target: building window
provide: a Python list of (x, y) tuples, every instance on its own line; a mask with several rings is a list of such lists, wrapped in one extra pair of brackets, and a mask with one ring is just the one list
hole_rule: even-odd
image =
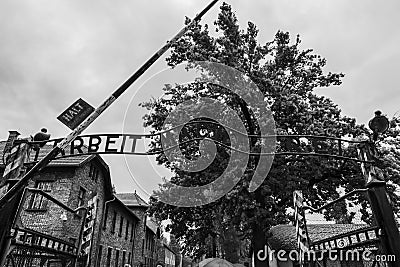
[[(82, 207), (84, 206), (86, 190), (83, 188), (81, 186), (78, 194), (78, 198), (77, 209), (78, 207)], [(82, 210), (80, 210), (79, 213), (82, 217), (84, 213), (84, 211)]]
[(113, 216), (112, 225), (111, 232), (114, 233), (115, 233), (116, 223), (117, 216), (117, 212), (114, 211)]
[(107, 258), (106, 267), (110, 267), (111, 265), (112, 248), (108, 248)]
[(81, 207), (84, 206), (84, 202), (86, 191), (84, 188), (80, 187), (80, 189), (78, 195), (78, 203), (77, 207)]
[(103, 246), (101, 245), (100, 244), (99, 249), (97, 261), (97, 267), (100, 267), (101, 266), (102, 254)]
[(128, 255), (128, 262), (126, 263), (131, 264), (131, 252), (129, 252)]
[(130, 225), (129, 221), (126, 222), (125, 235), (125, 240), (129, 239), (128, 238), (129, 230), (129, 225)]
[(94, 164), (91, 164), (89, 172), (89, 175), (90, 179), (91, 179), (96, 182), (97, 182), (99, 174), (99, 171)]
[(119, 230), (119, 234), (118, 234), (121, 238), (122, 234), (123, 228), (123, 223), (124, 219), (122, 215), (121, 214), (120, 221)]
[(103, 224), (103, 228), (106, 229), (108, 215), (108, 211), (109, 209), (107, 203), (106, 203), (105, 207), (105, 211)]
[[(29, 209), (34, 210), (42, 210), (42, 211), (47, 209), (48, 201), (48, 199), (39, 193), (33, 193), (32, 197), (30, 202)], [(37, 181), (35, 187), (47, 193), (51, 192), (51, 188), (52, 182), (50, 181)]]
[(130, 241), (133, 241), (135, 230), (136, 232), (135, 227), (135, 223), (132, 223), (131, 228), (131, 232)]
[(119, 252), (121, 251), (117, 250), (116, 249), (115, 263), (115, 267), (119, 267)]
[(126, 258), (125, 260), (126, 256), (126, 251), (124, 250), (122, 254), (122, 266), (126, 265), (125, 264), (125, 262)]

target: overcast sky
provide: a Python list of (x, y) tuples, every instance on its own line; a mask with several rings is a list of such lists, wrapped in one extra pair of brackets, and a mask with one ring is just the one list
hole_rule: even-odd
[[(22, 136), (34, 135), (41, 127), (46, 127), (53, 137), (63, 137), (70, 131), (55, 119), (62, 111), (80, 97), (95, 106), (99, 104), (162, 45), (182, 28), (185, 15), (191, 17), (208, 4), (210, 0), (128, 0), (107, 1), (101, 0), (1, 0), (0, 5), (0, 122), (1, 128), (0, 139), (6, 139), (9, 130), (18, 130)], [(359, 123), (366, 123), (378, 108), (391, 117), (400, 107), (399, 80), (400, 60), (399, 45), (400, 41), (399, 20), (400, 2), (396, 0), (379, 1), (375, 0), (230, 0), (231, 4), (242, 26), (250, 20), (256, 24), (260, 30), (259, 41), (263, 43), (270, 41), (278, 30), (289, 31), (293, 36), (301, 34), (303, 49), (312, 48), (328, 60), (326, 71), (342, 72), (346, 75), (341, 86), (321, 89), (316, 92), (331, 97), (339, 106), (345, 115), (355, 117)], [(143, 133), (141, 117), (146, 111), (136, 107), (139, 102), (151, 96), (159, 97), (161, 87), (145, 93), (139, 87), (148, 79), (165, 68), (164, 58), (159, 61), (89, 128), (85, 133), (121, 133), (125, 114), (128, 110), (129, 126), (124, 128), (132, 133)], [(147, 199), (146, 192), (150, 193), (167, 173), (160, 168), (154, 171), (147, 157), (133, 156), (126, 157), (131, 173), (127, 169), (123, 156), (107, 156), (106, 160), (110, 165), (113, 182), (119, 192), (138, 190), (140, 195)], [(217, 18), (218, 6), (204, 17), (204, 22), (211, 23)]]

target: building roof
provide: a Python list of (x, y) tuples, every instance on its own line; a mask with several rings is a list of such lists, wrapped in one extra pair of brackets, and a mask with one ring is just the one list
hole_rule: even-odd
[(136, 192), (132, 193), (120, 193), (116, 194), (119, 199), (127, 206), (130, 207), (139, 207), (148, 208), (148, 203), (141, 198)]
[[(92, 160), (96, 160), (104, 169), (105, 179), (105, 184), (106, 198), (108, 199), (112, 198), (112, 186), (109, 167), (102, 158), (98, 155), (75, 155), (75, 156), (56, 159), (52, 160), (47, 166), (54, 167), (77, 167), (82, 165)], [(39, 151), (37, 160), (41, 159), (51, 151), (53, 147), (50, 145), (44, 145)], [(0, 169), (5, 167), (3, 162), (2, 157), (6, 143), (6, 141), (0, 141)], [(29, 162), (35, 162), (36, 151), (31, 150), (29, 157)], [(81, 148), (84, 150), (86, 149), (83, 147)]]
[(129, 213), (131, 215), (137, 220), (140, 221), (140, 219), (137, 215), (132, 212), (132, 210), (127, 207), (114, 193), (114, 198), (112, 202), (119, 206)]
[[(288, 251), (297, 249), (296, 244), (296, 230), (295, 226), (291, 225), (278, 225), (271, 228), (269, 232), (271, 236), (268, 239), (268, 243), (271, 248), (277, 250), (283, 250)], [(311, 241), (313, 242), (321, 240), (327, 238), (342, 234), (355, 230), (368, 227), (364, 224), (317, 224), (315, 225), (307, 225), (307, 230)]]
[[(89, 161), (93, 158), (97, 156), (95, 155), (76, 155), (76, 156), (61, 158), (53, 160), (49, 163), (49, 166), (79, 166), (83, 164), (87, 161)], [(38, 160), (40, 160), (41, 159), (51, 151), (53, 147), (49, 145), (46, 145), (39, 150)], [(30, 153), (29, 159), (30, 163), (35, 161), (36, 152), (32, 150)], [(0, 155), (3, 155), (3, 152), (5, 147), (6, 141), (0, 141)], [(0, 166), (4, 167), (4, 164), (2, 160), (0, 160)]]
[(0, 167), (3, 167), (4, 168), (3, 158), (4, 150), (6, 143), (6, 141), (0, 141)]

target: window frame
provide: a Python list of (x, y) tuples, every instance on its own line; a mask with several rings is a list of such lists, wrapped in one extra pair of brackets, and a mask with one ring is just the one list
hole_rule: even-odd
[(122, 237), (123, 228), (124, 218), (122, 214), (121, 213), (120, 218), (119, 227), (118, 236), (121, 237)]
[(103, 229), (106, 229), (107, 227), (107, 222), (109, 210), (109, 204), (108, 206), (106, 202), (105, 207), (105, 211), (103, 225)]
[[(85, 202), (86, 195), (87, 191), (84, 187), (80, 186), (79, 188), (77, 200), (77, 204), (76, 208), (78, 208), (84, 206)], [(85, 215), (84, 214), (84, 210), (79, 210), (78, 213), (81, 216)], [(83, 193), (81, 197), (81, 195), (82, 191)], [(76, 213), (75, 216), (77, 215)]]
[[(77, 200), (77, 205), (76, 207), (78, 208), (82, 206), (84, 206), (86, 194), (87, 190), (84, 187), (80, 186), (77, 199), (78, 201)], [(82, 196), (81, 194), (82, 192)]]
[(125, 232), (125, 240), (128, 240), (130, 222), (128, 220), (126, 221)]
[(111, 233), (115, 233), (116, 228), (117, 212), (115, 211), (114, 210), (112, 222)]
[(130, 241), (133, 241), (136, 233), (136, 224), (134, 221), (131, 226), (131, 232)]
[[(33, 192), (31, 196), (27, 211), (35, 211), (40, 212), (47, 211), (48, 207), (49, 201), (46, 197), (37, 192)], [(35, 183), (35, 188), (43, 191), (49, 194), (52, 190), (53, 180), (36, 180)], [(39, 184), (43, 184), (48, 185), (46, 186), (48, 187), (44, 188)], [(37, 207), (36, 204), (37, 199), (40, 199), (39, 204)]]
[(107, 254), (106, 267), (111, 267), (112, 250), (112, 247), (108, 247)]
[(97, 257), (97, 261), (96, 266), (99, 267), (101, 266), (102, 255), (103, 247), (102, 245), (99, 245), (99, 248)]
[(115, 267), (119, 267), (119, 258), (120, 250), (118, 249), (116, 249), (115, 258)]
[(92, 181), (97, 182), (98, 180), (99, 175), (100, 171), (96, 165), (97, 164), (92, 163), (90, 166), (89, 173), (89, 177)]
[(120, 266), (125, 266), (126, 261), (125, 257), (126, 259), (126, 250), (123, 250), (122, 253), (122, 265)]

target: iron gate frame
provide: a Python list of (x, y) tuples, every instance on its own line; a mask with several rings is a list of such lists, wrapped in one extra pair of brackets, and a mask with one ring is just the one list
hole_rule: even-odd
[[(11, 243), (6, 258), (5, 266), (10, 267), (35, 266), (53, 266), (49, 260), (58, 260), (53, 263), (61, 263), (63, 267), (74, 266), (80, 261), (80, 250), (83, 231), (87, 209), (87, 207), (81, 206), (75, 209), (70, 208), (47, 193), (39, 189), (26, 187), (24, 190), (18, 206), (18, 208), (11, 226), (11, 233), (9, 237)], [(73, 214), (81, 220), (78, 238), (75, 244), (44, 233), (39, 232), (22, 226), (18, 222), (25, 204), (28, 198), (28, 192), (31, 192), (39, 194), (63, 209)], [(36, 265), (31, 265), (35, 260), (39, 260), (40, 263), (35, 262)], [(84, 210), (84, 214), (79, 214), (79, 210)]]

